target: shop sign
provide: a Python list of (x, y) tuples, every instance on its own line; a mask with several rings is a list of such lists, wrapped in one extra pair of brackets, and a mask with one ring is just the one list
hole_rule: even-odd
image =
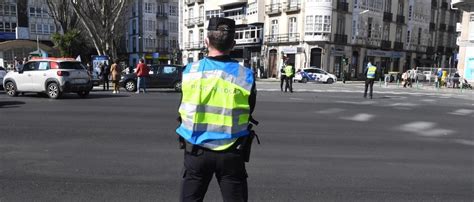
[(367, 56), (379, 57), (396, 58), (400, 58), (405, 57), (405, 53), (403, 52), (391, 51), (373, 50), (369, 50), (371, 49), (367, 50)]
[(288, 54), (296, 54), (297, 52), (297, 47), (283, 47), (282, 50), (283, 53)]
[(331, 53), (331, 55), (336, 56), (345, 56), (345, 51), (337, 50), (332, 50)]

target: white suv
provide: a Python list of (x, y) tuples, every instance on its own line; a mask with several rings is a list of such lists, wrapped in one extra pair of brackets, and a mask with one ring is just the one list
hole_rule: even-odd
[(8, 96), (16, 96), (20, 93), (27, 92), (46, 93), (50, 98), (57, 99), (64, 93), (71, 92), (77, 93), (81, 97), (86, 97), (92, 89), (92, 85), (91, 78), (86, 69), (80, 62), (70, 58), (34, 58), (23, 65), (23, 68), (18, 72), (11, 71), (5, 75), (3, 82), (4, 88)]

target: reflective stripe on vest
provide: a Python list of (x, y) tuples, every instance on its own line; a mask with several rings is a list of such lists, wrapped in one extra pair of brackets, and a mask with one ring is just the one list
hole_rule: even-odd
[(289, 66), (286, 66), (284, 70), (285, 70), (285, 75), (289, 77), (293, 76), (293, 70), (292, 66), (288, 65)]
[(375, 78), (376, 68), (375, 66), (370, 66), (368, 69), (367, 74), (367, 78)]
[(206, 58), (190, 65), (183, 71), (182, 88), (183, 95), (179, 111), (181, 117), (182, 123), (176, 132), (190, 143), (208, 148), (214, 150), (224, 150), (231, 146), (240, 136), (248, 135), (248, 123), (250, 115), (250, 107), (248, 101), (254, 80), (253, 74), (251, 70), (242, 66), (235, 62), (222, 62), (211, 60)]

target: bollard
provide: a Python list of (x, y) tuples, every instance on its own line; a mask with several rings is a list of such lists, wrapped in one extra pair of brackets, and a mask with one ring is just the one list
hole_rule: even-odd
[(381, 79), (380, 77), (379, 82), (380, 87), (382, 87), (382, 84)]
[(399, 83), (400, 85), (399, 79), (397, 79), (397, 88), (399, 88)]
[(416, 88), (419, 89), (419, 82), (420, 81), (416, 80)]

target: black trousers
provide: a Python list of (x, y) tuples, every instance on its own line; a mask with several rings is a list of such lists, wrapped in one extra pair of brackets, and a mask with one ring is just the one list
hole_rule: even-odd
[(283, 90), (283, 85), (286, 79), (286, 75), (281, 75), (280, 82), (280, 86), (282, 92)]
[(371, 99), (373, 95), (373, 91), (374, 79), (366, 79), (365, 84), (364, 98), (365, 97), (367, 97), (367, 93), (369, 86), (370, 88), (370, 97)]
[(191, 201), (203, 201), (209, 184), (214, 174), (216, 176), (221, 192), (224, 201), (248, 201), (247, 173), (245, 167), (245, 163), (240, 151), (233, 149), (229, 149), (229, 151), (219, 152), (212, 151), (205, 149), (198, 149), (195, 155), (185, 151), (184, 158), (183, 180), (182, 180), (180, 201), (186, 202)]
[(103, 91), (108, 90), (109, 90), (109, 81), (108, 77), (104, 77), (103, 80), (104, 84), (103, 85)]
[(286, 76), (288, 77), (285, 77), (286, 84), (285, 85), (285, 91), (286, 93), (289, 88), (290, 92), (293, 92), (292, 83), (293, 82), (292, 79), (293, 77), (292, 76), (290, 77)]

